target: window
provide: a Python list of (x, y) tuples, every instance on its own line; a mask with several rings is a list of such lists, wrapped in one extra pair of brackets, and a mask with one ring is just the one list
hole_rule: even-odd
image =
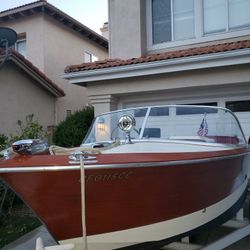
[[(250, 21), (250, 0), (147, 0), (147, 17), (148, 33), (149, 49), (160, 49), (173, 46), (187, 44), (187, 39), (189, 44), (200, 42), (214, 41), (216, 33), (216, 39), (223, 39), (230, 38), (233, 36), (238, 36), (249, 35)], [(230, 33), (234, 32), (233, 35)]]
[(98, 61), (98, 57), (97, 57), (93, 54), (86, 52), (84, 54), (84, 62), (89, 63), (96, 61)]
[(72, 110), (66, 110), (66, 117), (68, 117), (72, 115)]
[(193, 0), (152, 0), (152, 23), (153, 43), (156, 44), (171, 41), (177, 40), (181, 40), (194, 37), (194, 4)]
[(205, 34), (215, 32), (225, 31), (226, 23), (226, 7), (225, 0), (204, 0), (203, 2), (204, 16), (204, 32)]
[(250, 0), (203, 0), (204, 24), (204, 34), (223, 32), (227, 32), (231, 30), (242, 28), (250, 25), (250, 17), (249, 13), (250, 9)]
[[(216, 113), (217, 111), (218, 110), (214, 109), (206, 108), (208, 109), (196, 107), (192, 108), (188, 107), (177, 107), (176, 110), (176, 114), (178, 115), (182, 115), (199, 114), (203, 114), (205, 109), (206, 111), (206, 113)], [(188, 104), (190, 106), (194, 105), (193, 106), (199, 105), (197, 106), (217, 106), (217, 103), (213, 102), (211, 103), (204, 103)]]
[(249, 112), (250, 110), (250, 101), (233, 101), (229, 102), (226, 102), (226, 108), (230, 109), (233, 112)]
[(17, 40), (15, 44), (15, 50), (16, 50), (25, 57), (26, 57), (26, 39), (19, 39), (21, 40)]
[(169, 108), (167, 107), (157, 107), (155, 108), (151, 108), (151, 110), (149, 116), (169, 116)]

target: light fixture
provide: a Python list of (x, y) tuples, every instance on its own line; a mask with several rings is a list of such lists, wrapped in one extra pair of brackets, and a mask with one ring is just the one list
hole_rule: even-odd
[(135, 126), (136, 122), (135, 123), (135, 118), (131, 116), (127, 115), (123, 115), (119, 120), (118, 123), (118, 127), (125, 132), (129, 132), (133, 130)]
[(101, 132), (104, 132), (105, 130), (105, 119), (103, 117), (99, 117), (97, 123), (97, 130)]
[(126, 133), (125, 144), (132, 144), (130, 133), (135, 127), (136, 125), (136, 121), (134, 117), (127, 115), (123, 115), (119, 120), (117, 125), (118, 125), (119, 128)]

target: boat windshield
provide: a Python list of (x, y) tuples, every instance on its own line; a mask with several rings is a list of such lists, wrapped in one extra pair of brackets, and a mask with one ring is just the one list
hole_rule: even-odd
[[(201, 141), (209, 143), (215, 143), (237, 145), (247, 144), (245, 138), (239, 123), (235, 115), (230, 111), (223, 108), (203, 106), (181, 106), (183, 105), (175, 106), (172, 105), (168, 106), (159, 106), (127, 109), (104, 114), (96, 117), (94, 122), (82, 144), (102, 143), (104, 147), (106, 142), (108, 146), (108, 143), (118, 140), (125, 140), (126, 136), (129, 134), (132, 141), (143, 140), (150, 140), (154, 139), (161, 140), (182, 140)], [(130, 132), (122, 130), (118, 124), (122, 117), (130, 117), (133, 121), (133, 125)]]

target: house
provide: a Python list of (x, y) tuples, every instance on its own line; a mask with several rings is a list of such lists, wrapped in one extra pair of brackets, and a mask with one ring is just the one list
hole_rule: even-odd
[(76, 84), (87, 88), (88, 97), (95, 108), (96, 114), (112, 110), (147, 105), (172, 104), (193, 104), (216, 105), (229, 108), (237, 115), (247, 136), (250, 135), (250, 17), (250, 1), (223, 0), (219, 1), (203, 0), (129, 0), (125, 1), (109, 0), (109, 25), (110, 59), (95, 62), (90, 64), (74, 65), (68, 65), (65, 70), (64, 78), (69, 79), (70, 83)]
[[(89, 102), (87, 97), (85, 88), (68, 84), (66, 79), (62, 79), (61, 75), (66, 65), (77, 63), (90, 62), (97, 59), (102, 60), (108, 57), (108, 41), (103, 37), (58, 9), (45, 0), (41, 0), (35, 2), (4, 11), (0, 13), (0, 26), (14, 29), (18, 35), (18, 39), (15, 48), (38, 68), (43, 73), (65, 91), (65, 96), (56, 101), (56, 113), (55, 124), (56, 124), (74, 111), (80, 109)], [(88, 10), (83, 10), (83, 13)]]
[(64, 91), (51, 80), (42, 72), (22, 55), (13, 49), (9, 49), (8, 57), (0, 71), (0, 113), (1, 121), (0, 134), (5, 134), (7, 137), (10, 134), (16, 134), (17, 130), (17, 121), (20, 120), (25, 122), (25, 117), (30, 114), (36, 114), (35, 117), (41, 125), (45, 128), (55, 124), (55, 104), (58, 98), (62, 98), (65, 94)]

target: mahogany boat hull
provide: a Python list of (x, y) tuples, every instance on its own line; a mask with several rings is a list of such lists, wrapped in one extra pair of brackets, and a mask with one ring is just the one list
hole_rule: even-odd
[[(247, 171), (248, 153), (247, 149), (239, 149), (214, 152), (180, 154), (176, 153), (134, 154), (129, 155), (123, 154), (105, 155), (101, 154), (97, 156), (98, 165), (94, 164), (86, 165), (85, 175), (86, 193), (86, 221), (88, 241), (94, 243), (126, 242), (130, 244), (148, 241), (156, 241), (175, 237), (200, 228), (208, 224), (219, 224), (222, 215), (233, 216), (228, 211), (234, 212), (243, 203), (247, 180)], [(22, 156), (0, 163), (0, 167), (6, 166), (13, 167), (29, 167), (43, 166), (62, 166), (58, 171), (50, 172), (11, 173), (1, 174), (6, 183), (26, 202), (44, 223), (52, 235), (59, 241), (80, 237), (82, 233), (81, 214), (81, 188), (79, 170), (64, 171), (63, 166), (69, 165), (67, 156)]]

